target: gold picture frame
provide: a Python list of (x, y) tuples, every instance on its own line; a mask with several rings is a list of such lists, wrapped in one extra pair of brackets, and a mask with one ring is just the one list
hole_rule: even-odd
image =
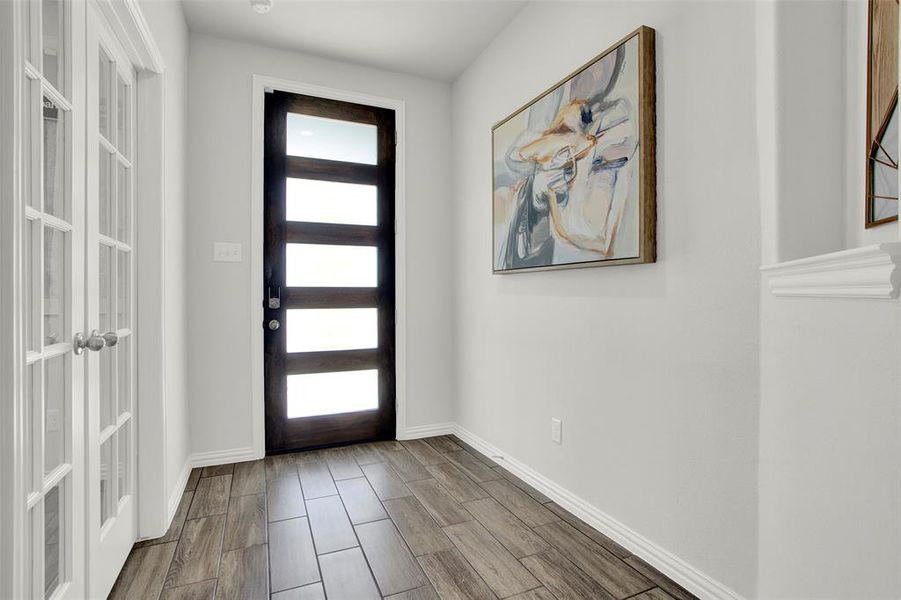
[(646, 263), (656, 262), (656, 85), (655, 30), (643, 25), (492, 126), (492, 269), (495, 274)]

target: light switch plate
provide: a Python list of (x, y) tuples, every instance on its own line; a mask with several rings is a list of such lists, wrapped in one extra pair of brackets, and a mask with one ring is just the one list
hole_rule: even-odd
[(557, 418), (551, 418), (551, 438), (553, 442), (558, 444), (562, 444), (562, 420)]
[(242, 262), (242, 245), (239, 243), (215, 242), (213, 252), (213, 262)]

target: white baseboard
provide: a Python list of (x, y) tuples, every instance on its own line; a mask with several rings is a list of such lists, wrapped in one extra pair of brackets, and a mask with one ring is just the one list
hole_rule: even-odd
[(435, 424), (409, 427), (403, 432), (398, 432), (397, 439), (406, 440), (450, 434), (454, 432), (454, 423), (447, 422)]
[(204, 452), (191, 454), (188, 459), (189, 463), (192, 468), (256, 460), (263, 458), (253, 447), (245, 447), (218, 451)]
[(453, 433), (476, 449), (491, 458), (500, 458), (500, 464), (593, 527), (603, 533), (701, 599), (743, 600), (742, 596), (727, 586), (714, 579), (574, 494), (461, 426), (453, 424)]
[(175, 485), (171, 491), (168, 502), (167, 523), (167, 528), (172, 523), (185, 490), (186, 485), (192, 469), (190, 461), (190, 456), (183, 465), (181, 472)]

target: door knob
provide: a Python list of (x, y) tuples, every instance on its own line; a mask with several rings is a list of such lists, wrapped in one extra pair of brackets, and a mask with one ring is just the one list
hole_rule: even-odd
[(76, 355), (81, 355), (85, 349), (90, 350), (95, 352), (101, 350), (106, 344), (104, 337), (96, 330), (93, 330), (88, 338), (82, 333), (77, 333), (74, 338), (73, 343), (73, 350)]
[(278, 330), (280, 326), (280, 322), (277, 319), (273, 319), (268, 322), (268, 326), (270, 330), (274, 331)]
[(117, 333), (113, 331), (110, 331), (103, 334), (102, 335), (106, 347), (111, 347), (116, 346), (119, 340), (119, 337)]

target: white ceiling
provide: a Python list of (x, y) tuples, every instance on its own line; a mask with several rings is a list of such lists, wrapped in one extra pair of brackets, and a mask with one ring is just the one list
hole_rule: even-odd
[(323, 57), (451, 82), (469, 65), (525, 4), (522, 0), (469, 0), (369, 1), (274, 0), (274, 6), (268, 14), (255, 14), (247, 0), (182, 0), (190, 30), (267, 46), (298, 51)]

